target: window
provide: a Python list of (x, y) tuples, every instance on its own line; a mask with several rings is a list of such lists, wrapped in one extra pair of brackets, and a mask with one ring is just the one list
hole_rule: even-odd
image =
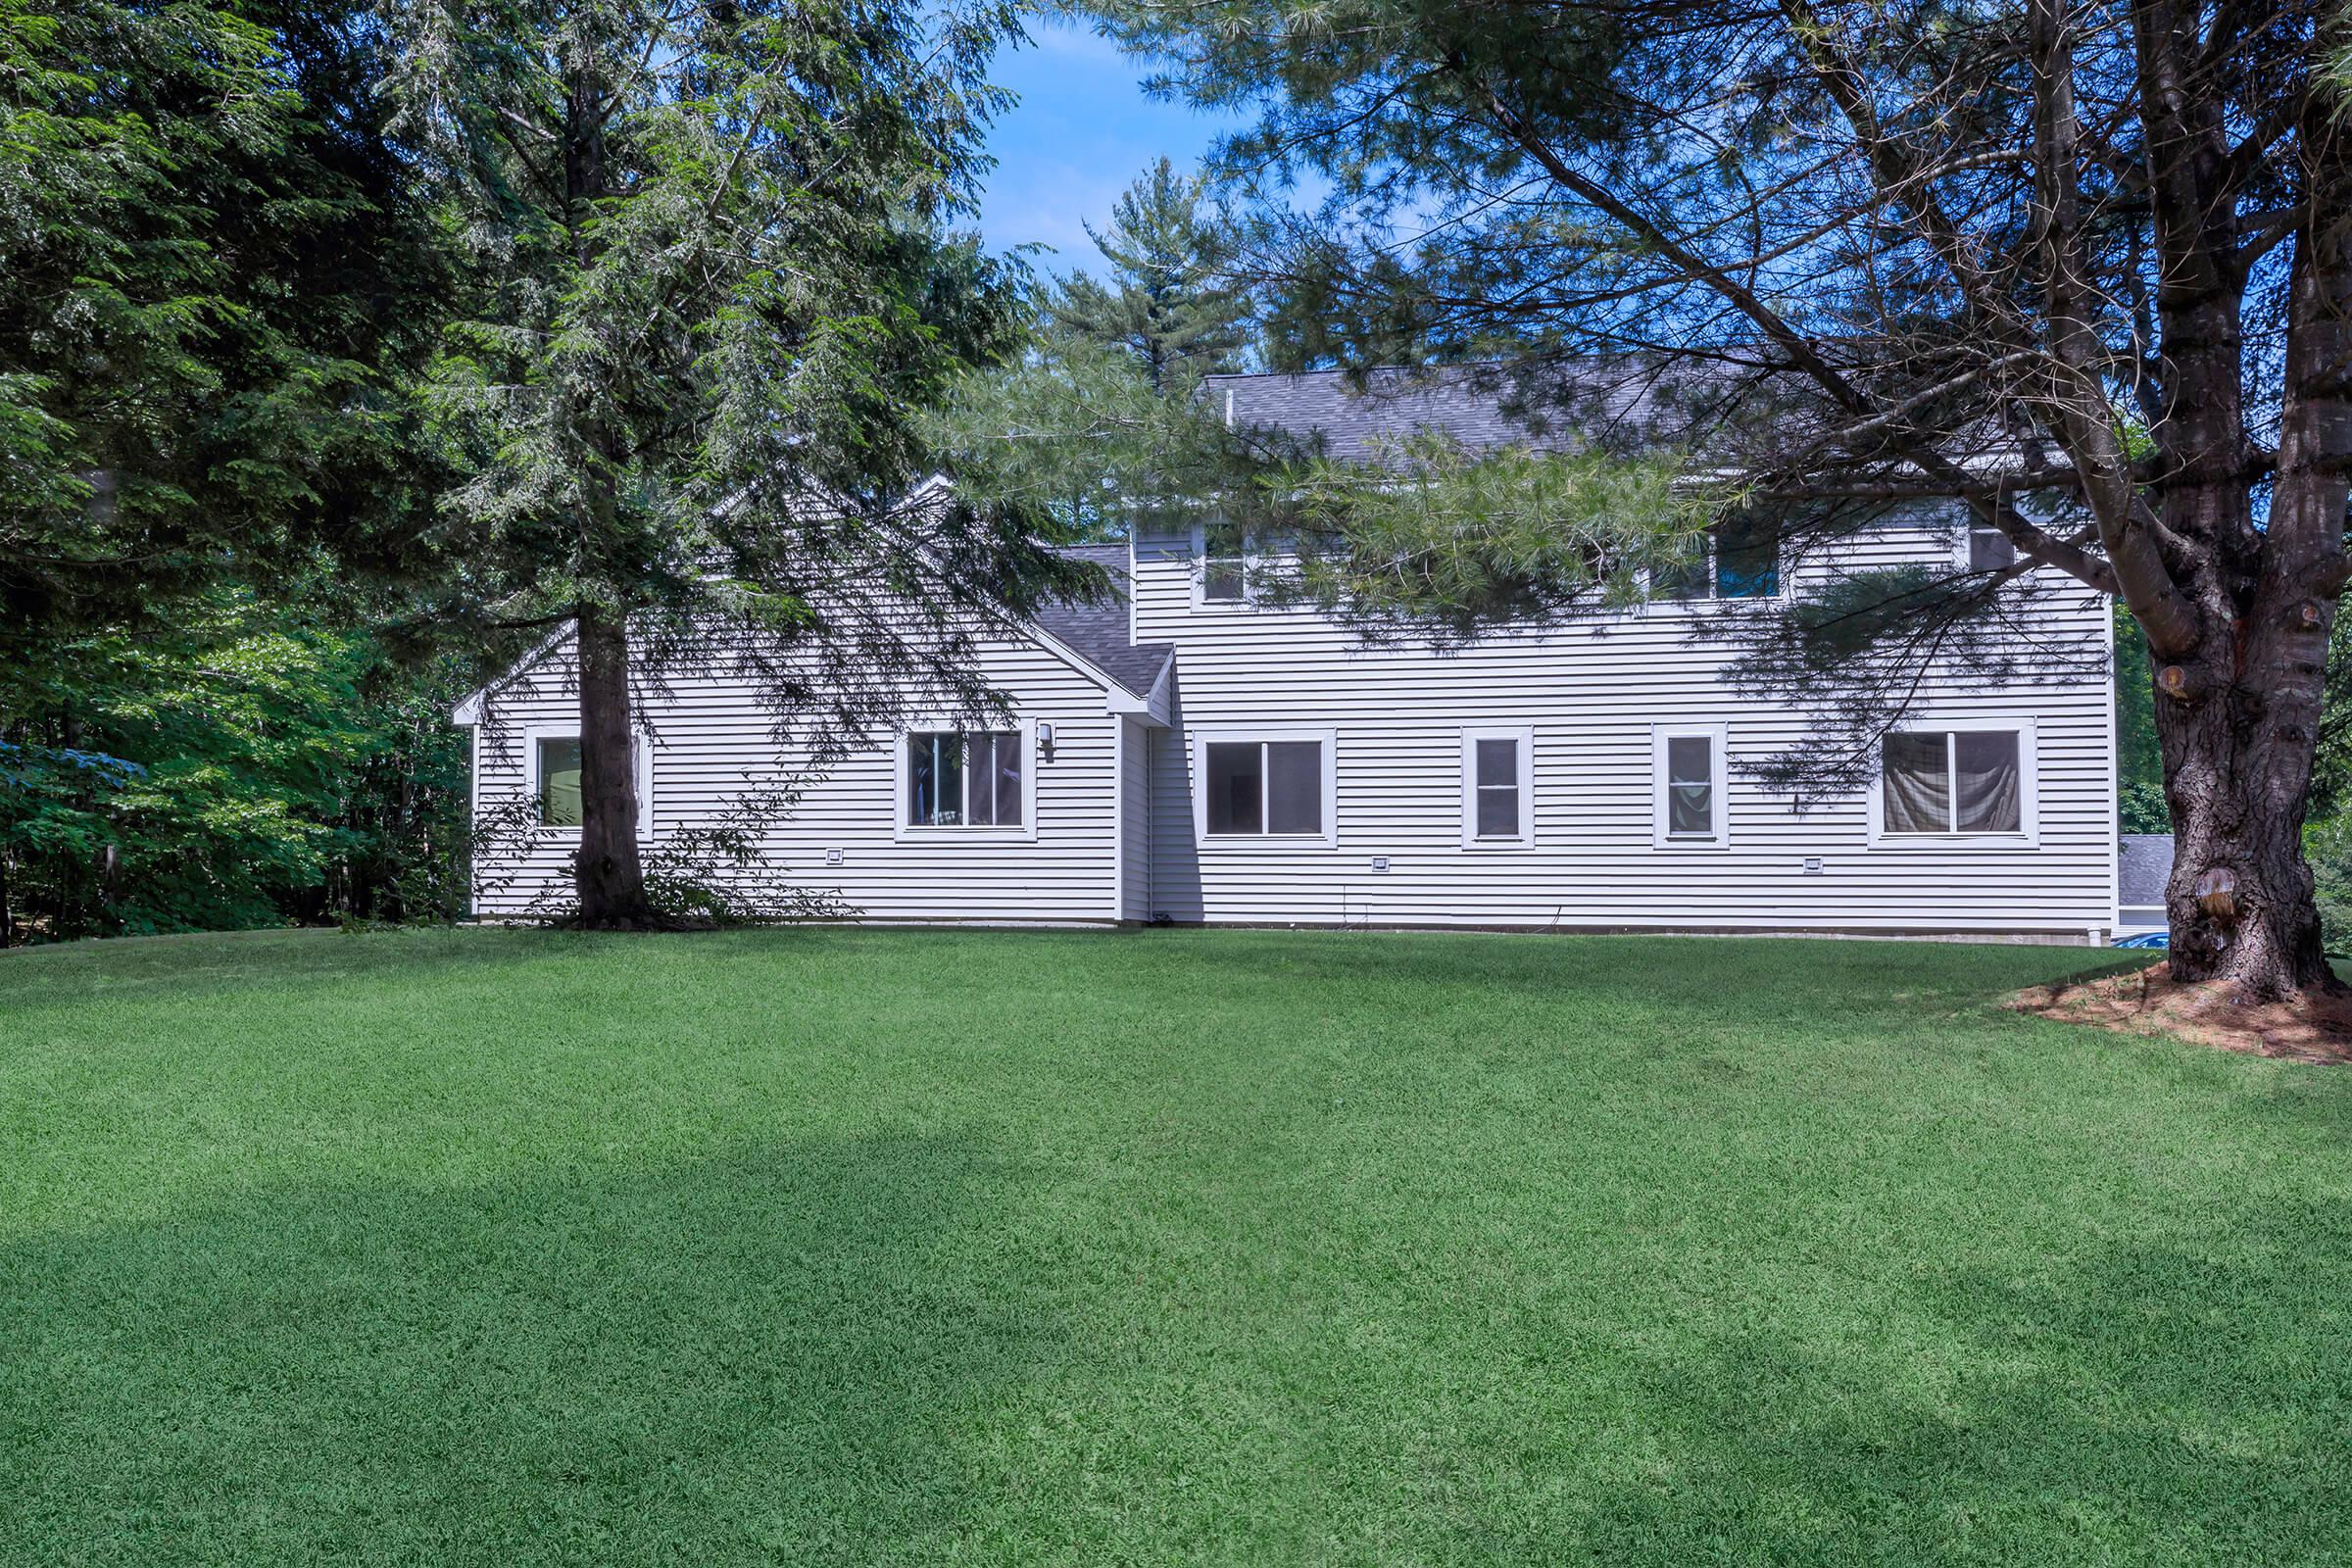
[(1679, 565), (1654, 569), (1651, 578), (1652, 599), (1684, 602), (1768, 598), (1780, 593), (1779, 531), (1775, 521), (1743, 513), (1723, 522), (1707, 534), (1694, 558)]
[(1660, 847), (1722, 847), (1728, 844), (1725, 775), (1728, 732), (1724, 725), (1665, 725), (1653, 731), (1653, 842)]
[(1241, 525), (1223, 520), (1203, 524), (1200, 530), (1200, 552), (1202, 562), (1199, 595), (1203, 604), (1245, 604), (1249, 598), (1247, 538)]
[[(584, 821), (582, 745), (577, 729), (531, 726), (523, 734), (524, 792), (535, 805), (534, 823), (543, 829), (577, 833)], [(651, 736), (639, 735), (634, 762), (638, 809), (638, 834), (641, 841), (653, 837), (653, 776), (654, 755)]]
[(1333, 839), (1333, 740), (1331, 731), (1196, 732), (1197, 824), (1201, 838)]
[(1463, 844), (1469, 848), (1518, 848), (1533, 844), (1532, 728), (1521, 726), (1470, 729), (1463, 732)]
[(908, 734), (906, 744), (906, 825), (912, 827), (1020, 827), (1024, 821), (1024, 743), (1021, 731), (967, 732), (956, 731), (921, 731)]
[(2002, 570), (2014, 565), (2018, 559), (2015, 544), (1998, 527), (1980, 519), (1973, 519), (1967, 531), (1967, 561), (1970, 571), (1983, 572)]
[(2016, 727), (1907, 731), (1888, 735), (1883, 741), (1883, 776), (1880, 806), (1880, 832), (1884, 835), (2019, 834), (2027, 831), (2029, 796), (2024, 736)]
[(583, 824), (581, 781), (581, 743), (577, 736), (547, 736), (536, 739), (539, 815), (540, 826), (577, 828)]

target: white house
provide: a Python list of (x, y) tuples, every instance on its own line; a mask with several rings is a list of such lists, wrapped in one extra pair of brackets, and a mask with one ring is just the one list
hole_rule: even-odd
[[(1123, 581), (1121, 604), (1061, 610), (983, 649), (986, 678), (1012, 701), (1018, 723), (995, 733), (960, 734), (945, 719), (875, 737), (804, 785), (797, 810), (767, 836), (776, 884), (834, 895), (851, 917), (882, 922), (1206, 923), (1917, 934), (2096, 944), (2119, 925), (2113, 705), (2104, 666), (1991, 690), (1947, 673), (1922, 686), (1911, 719), (1880, 748), (1878, 781), (1845, 795), (1798, 801), (1764, 790), (1742, 769), (1806, 733), (1806, 712), (1729, 690), (1723, 617), (1861, 565), (1967, 557), (1966, 524), (1912, 515), (1882, 525), (1842, 561), (1714, 561), (1675, 597), (1517, 628), (1460, 649), (1370, 644), (1310, 610), (1254, 605), (1234, 546), (1203, 527), (1086, 549)], [(457, 719), (473, 727), (476, 816), (526, 800), (539, 822), (527, 846), (481, 867), (477, 915), (516, 916), (563, 883), (576, 819), (576, 710), (565, 647), (558, 644), (461, 705)], [(653, 839), (722, 809), (732, 794), (799, 767), (752, 690), (722, 678), (682, 677), (649, 709), (641, 770), (643, 831)], [(1358, 397), (1333, 376), (1222, 378), (1240, 417), (1314, 429), (1343, 454), (1384, 428), (1435, 422), (1476, 440), (1505, 434), (1493, 404), (1455, 388)], [(2085, 591), (2044, 595), (2019, 635), (2103, 653), (2111, 624), (2104, 601)]]

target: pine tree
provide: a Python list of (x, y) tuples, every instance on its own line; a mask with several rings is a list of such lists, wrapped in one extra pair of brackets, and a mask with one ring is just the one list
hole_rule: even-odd
[[(2246, 8), (2142, 0), (2042, 0), (1989, 7), (1693, 0), (1563, 0), (1533, 6), (1356, 0), (1102, 0), (1117, 35), (1175, 66), (1176, 86), (1203, 107), (1263, 109), (1222, 163), (1253, 191), (1252, 274), (1285, 304), (1286, 356), (1352, 365), (1504, 358), (1511, 394), (1559, 424), (1684, 457), (1782, 526), (1789, 549), (1836, 552), (1894, 507), (1940, 501), (2004, 547), (1960, 566), (1856, 576), (1833, 603), (1796, 607), (1744, 667), (1851, 720), (1795, 768), (1828, 762), (1901, 718), (1926, 661), (1980, 683), (2033, 676), (2070, 660), (1993, 630), (2036, 591), (2117, 595), (2146, 637), (2177, 864), (2169, 895), (2173, 975), (2270, 999), (2333, 988), (2298, 838), (2311, 785), (2330, 629), (2345, 581), (2352, 436), (2352, 138), (2346, 134), (2342, 8), (2308, 0)], [(1544, 547), (1542, 516), (1494, 529), (1488, 566), (1443, 585), (1441, 615), (1543, 610), (1596, 583), (1587, 551)], [(1326, 582), (1370, 610), (1398, 577), (1395, 475), (1357, 475), (1374, 525), (1342, 542)], [(1443, 537), (1457, 510), (1429, 505), (1428, 552), (1478, 546)], [(1326, 497), (1325, 517), (1345, 537), (1348, 505)], [(1297, 192), (1320, 184), (1329, 200), (1297, 212)]]
[(1012, 509), (937, 501), (916, 491), (929, 461), (907, 412), (933, 400), (950, 375), (1009, 346), (1014, 298), (1001, 270), (940, 226), (972, 193), (982, 129), (1000, 100), (980, 74), (1014, 18), (1002, 6), (946, 12), (906, 0), (658, 4), (627, 0), (398, 0), (391, 13), (401, 56), (390, 83), (471, 252), (480, 285), (425, 391), (456, 481), (443, 497), (448, 555), (469, 565), (465, 592), (494, 625), (563, 628), (577, 649), (584, 817), (577, 866), (580, 922), (602, 928), (657, 923), (639, 861), (634, 776), (638, 690), (688, 661), (726, 661), (758, 677), (786, 720), (828, 732), (855, 728), (908, 689), (977, 706), (988, 695), (971, 672), (970, 628), (1019, 611), (1068, 578)]
[(1136, 363), (1154, 393), (1181, 395), (1205, 374), (1239, 369), (1249, 333), (1250, 302), (1227, 277), (1237, 256), (1231, 227), (1202, 210), (1202, 180), (1179, 175), (1164, 156), (1117, 199), (1107, 234), (1086, 228), (1107, 269), (1106, 280), (1076, 272), (1054, 288), (1046, 306), (1048, 334), (1122, 351)]
[(1106, 232), (1087, 227), (1102, 263), (1102, 276), (1082, 272), (1049, 283), (1035, 298), (1032, 342), (1016, 363), (966, 378), (934, 424), (941, 445), (954, 454), (958, 480), (992, 494), (1047, 509), (1075, 530), (1116, 534), (1142, 513), (1202, 500), (1266, 464), (1259, 442), (1228, 431), (1200, 396), (1203, 376), (1243, 368), (1254, 326), (1254, 301), (1229, 275), (1236, 254), (1234, 229), (1222, 214), (1208, 208), (1200, 176), (1181, 176), (1165, 157), (1137, 179), (1117, 201)]

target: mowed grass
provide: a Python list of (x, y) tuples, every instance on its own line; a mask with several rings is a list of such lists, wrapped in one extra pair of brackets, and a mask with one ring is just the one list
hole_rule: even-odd
[(1110, 935), (794, 930), (639, 940), (505, 932), (266, 935), (88, 946), (0, 956), (0, 1556), (46, 1564), (2344, 1563), (2352, 1552), (2352, 1075), (2080, 1030), (1998, 1011), (2004, 991), (2101, 960), (2079, 951), (1819, 943), (1233, 932)]

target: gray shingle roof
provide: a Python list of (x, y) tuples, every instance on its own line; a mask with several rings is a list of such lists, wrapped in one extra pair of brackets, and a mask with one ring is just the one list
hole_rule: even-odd
[(1058, 603), (1040, 612), (1035, 618), (1039, 627), (1099, 667), (1136, 697), (1148, 697), (1175, 651), (1172, 644), (1135, 644), (1130, 642), (1127, 592), (1128, 548), (1121, 544), (1065, 547), (1062, 555), (1093, 562), (1108, 570), (1114, 583), (1114, 594), (1096, 604)]
[(1359, 391), (1342, 371), (1206, 377), (1203, 396), (1237, 427), (1270, 427), (1315, 443), (1336, 460), (1362, 461), (1374, 455), (1375, 442), (1432, 427), (1474, 449), (1508, 444), (1553, 449), (1618, 437), (1635, 441), (1674, 398), (1656, 367), (1629, 358), (1589, 360), (1524, 371), (1497, 363), (1420, 369), (1394, 368), (1369, 370)]
[(2120, 836), (2119, 866), (2120, 905), (2126, 907), (2163, 906), (2174, 857), (2174, 837), (2170, 834), (2125, 834)]

